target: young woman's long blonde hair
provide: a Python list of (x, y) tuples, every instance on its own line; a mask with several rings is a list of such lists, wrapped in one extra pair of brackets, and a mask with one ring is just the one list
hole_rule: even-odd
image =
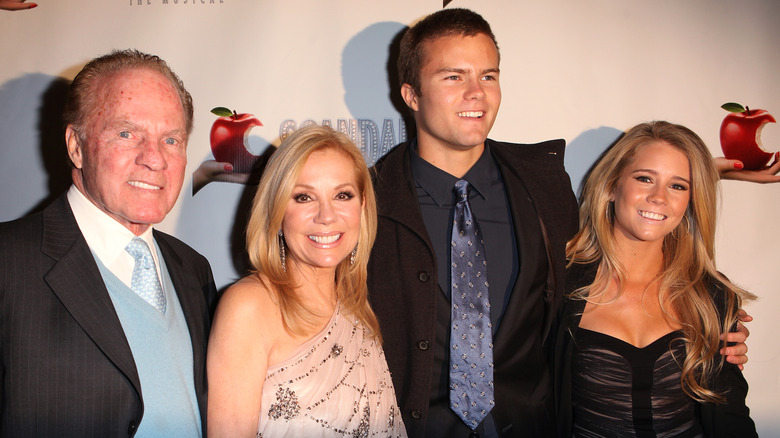
[(293, 278), (282, 266), (279, 232), (288, 202), (293, 195), (293, 189), (309, 156), (315, 151), (332, 150), (340, 152), (352, 162), (359, 196), (363, 199), (359, 237), (353, 264), (349, 257), (339, 263), (336, 269), (336, 284), (337, 298), (344, 312), (354, 316), (362, 322), (371, 336), (381, 342), (378, 321), (367, 300), (367, 264), (376, 233), (377, 222), (376, 203), (372, 182), (364, 159), (359, 149), (343, 134), (325, 126), (310, 125), (299, 129), (284, 140), (269, 161), (265, 169), (253, 202), (247, 228), (247, 251), (254, 273), (268, 288), (280, 307), (284, 326), (290, 332), (296, 334), (307, 334), (318, 315), (315, 309), (309, 308), (303, 298), (297, 294), (297, 286)]
[[(722, 365), (722, 358), (717, 360), (721, 345), (720, 334), (730, 331), (737, 321), (736, 312), (744, 299), (754, 299), (753, 295), (736, 286), (716, 270), (714, 259), (714, 245), (719, 176), (712, 162), (711, 154), (699, 136), (686, 127), (662, 121), (638, 124), (629, 130), (602, 158), (593, 169), (585, 184), (580, 209), (580, 230), (567, 245), (566, 252), (569, 264), (599, 262), (598, 273), (593, 283), (573, 291), (570, 298), (599, 302), (606, 292), (611, 279), (616, 279), (618, 286), (625, 283), (625, 270), (616, 256), (616, 242), (613, 235), (614, 207), (609, 198), (625, 168), (632, 162), (638, 150), (649, 143), (664, 142), (682, 151), (688, 159), (691, 173), (690, 200), (682, 222), (663, 241), (664, 269), (659, 280), (660, 290), (659, 299), (663, 309), (672, 309), (677, 316), (673, 319), (682, 325), (686, 347), (686, 356), (683, 362), (681, 384), (686, 393), (698, 401), (718, 402), (723, 400), (722, 396), (713, 392), (708, 383)], [(723, 303), (716, 302), (709, 292), (717, 286), (723, 298)], [(725, 308), (725, 314), (722, 319), (718, 308)]]

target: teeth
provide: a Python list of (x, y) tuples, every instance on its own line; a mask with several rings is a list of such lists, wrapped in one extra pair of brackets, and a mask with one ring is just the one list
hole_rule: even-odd
[(160, 187), (148, 184), (138, 181), (130, 181), (128, 184), (135, 187), (146, 189), (156, 190), (160, 190), (162, 188)]
[(318, 236), (312, 235), (308, 236), (309, 238), (317, 243), (322, 244), (329, 244), (334, 242), (340, 238), (341, 234), (335, 234), (337, 235), (325, 236)]
[(479, 118), (483, 116), (484, 115), (484, 111), (467, 111), (463, 112), (460, 112), (456, 114), (460, 117), (475, 118)]
[(642, 217), (655, 220), (662, 220), (666, 219), (666, 216), (661, 214), (645, 211), (639, 211), (639, 213)]

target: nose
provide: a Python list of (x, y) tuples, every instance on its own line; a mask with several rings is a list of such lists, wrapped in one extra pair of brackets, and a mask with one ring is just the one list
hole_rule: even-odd
[(648, 196), (648, 201), (655, 204), (666, 204), (667, 200), (667, 195), (666, 188), (660, 185), (656, 185), (651, 191)]
[(467, 87), (464, 98), (469, 99), (475, 99), (479, 100), (485, 98), (485, 93), (483, 85), (479, 79), (475, 77), (468, 80), (466, 84)]
[(326, 199), (318, 203), (318, 210), (317, 214), (315, 218), (315, 223), (322, 224), (329, 224), (335, 221), (335, 212), (331, 203), (331, 201)]
[(144, 139), (139, 146), (138, 153), (136, 160), (136, 164), (147, 167), (152, 170), (163, 170), (167, 168), (167, 162), (163, 151), (164, 145), (150, 139)]

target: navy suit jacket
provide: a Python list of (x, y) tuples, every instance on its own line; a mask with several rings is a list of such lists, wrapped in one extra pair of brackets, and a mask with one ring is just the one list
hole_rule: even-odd
[[(65, 194), (39, 213), (0, 225), (0, 362), (0, 437), (52, 436), (113, 437), (134, 435), (143, 416), (142, 390), (132, 353), (117, 315), (92, 253), (79, 229)], [(206, 429), (206, 381), (205, 362), (206, 346), (216, 291), (210, 267), (206, 259), (188, 246), (169, 235), (155, 231), (154, 236), (167, 266), (184, 313), (192, 342), (195, 384), (204, 434)]]

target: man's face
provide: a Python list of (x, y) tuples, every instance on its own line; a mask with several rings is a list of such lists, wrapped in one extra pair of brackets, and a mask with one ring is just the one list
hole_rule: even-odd
[(73, 177), (75, 186), (99, 208), (135, 234), (140, 234), (152, 224), (161, 222), (176, 202), (182, 185), (186, 162), (187, 133), (184, 112), (177, 93), (170, 81), (160, 74), (150, 70), (126, 70), (105, 80), (97, 86), (98, 107), (95, 114), (88, 115), (85, 125), (85, 141), (81, 142), (70, 125), (66, 133), (69, 154), (74, 164)]
[(420, 74), (420, 94), (416, 93), (407, 83), (402, 88), (402, 94), (407, 104), (414, 111), (420, 148), (444, 148), (456, 150), (469, 150), (477, 146), (482, 146), (495, 120), (501, 99), (499, 80), (499, 59), (497, 50), (491, 38), (484, 34), (472, 36), (446, 36), (424, 43), (425, 61)]

